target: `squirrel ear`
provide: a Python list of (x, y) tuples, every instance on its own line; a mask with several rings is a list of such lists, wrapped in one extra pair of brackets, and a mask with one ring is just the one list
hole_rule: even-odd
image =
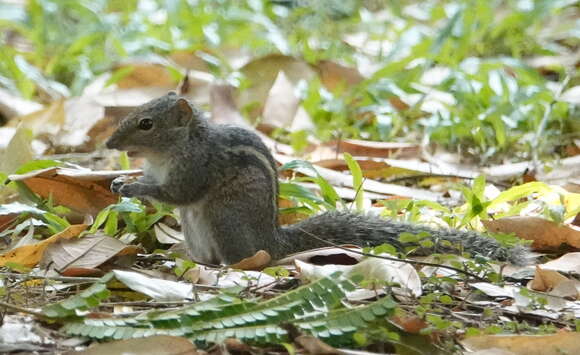
[(178, 117), (179, 123), (181, 126), (185, 126), (190, 123), (190, 122), (193, 118), (194, 115), (193, 110), (190, 104), (186, 99), (182, 98), (178, 98), (175, 105), (176, 108), (178, 113)]

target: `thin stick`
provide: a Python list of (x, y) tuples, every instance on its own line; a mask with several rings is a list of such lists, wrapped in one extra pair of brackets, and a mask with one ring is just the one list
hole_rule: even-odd
[(83, 282), (92, 283), (100, 280), (100, 278), (92, 277), (77, 277), (55, 276), (49, 276), (37, 275), (23, 274), (7, 272), (0, 272), (0, 277), (7, 277), (23, 279), (42, 279), (58, 281), (71, 282)]
[(40, 318), (46, 319), (49, 318), (45, 315), (41, 313), (37, 312), (21, 307), (0, 301), (0, 306), (9, 309), (19, 312), (30, 314)]

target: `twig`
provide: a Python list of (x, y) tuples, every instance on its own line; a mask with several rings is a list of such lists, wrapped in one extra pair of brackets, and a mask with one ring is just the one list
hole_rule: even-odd
[(42, 279), (58, 281), (69, 282), (83, 282), (92, 283), (100, 280), (100, 278), (92, 277), (77, 277), (55, 276), (49, 276), (37, 275), (23, 274), (7, 272), (0, 272), (0, 277), (8, 277), (24, 279)]
[(0, 306), (9, 309), (19, 312), (30, 314), (40, 318), (46, 319), (49, 318), (45, 315), (41, 313), (37, 312), (21, 307), (0, 301)]

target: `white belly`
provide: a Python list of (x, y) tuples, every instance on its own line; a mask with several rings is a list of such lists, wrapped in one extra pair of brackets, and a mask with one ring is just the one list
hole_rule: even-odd
[(187, 248), (188, 254), (193, 260), (208, 263), (214, 263), (217, 258), (219, 261), (219, 250), (212, 237), (213, 233), (208, 223), (205, 222), (203, 215), (204, 203), (198, 201), (198, 203), (178, 208), (179, 213), (181, 218), (182, 230), (185, 237), (185, 243)]

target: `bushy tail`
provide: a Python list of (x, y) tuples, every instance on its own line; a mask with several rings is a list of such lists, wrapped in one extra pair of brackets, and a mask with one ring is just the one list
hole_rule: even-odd
[(288, 254), (318, 247), (329, 246), (311, 236), (313, 235), (336, 244), (353, 244), (363, 246), (373, 246), (388, 243), (402, 250), (405, 246), (413, 246), (413, 244), (404, 244), (399, 241), (399, 235), (404, 232), (415, 234), (426, 232), (430, 234), (434, 247), (429, 249), (421, 248), (417, 249), (416, 254), (425, 255), (436, 253), (457, 253), (461, 251), (466, 251), (473, 255), (482, 255), (500, 261), (507, 261), (516, 265), (527, 265), (533, 261), (532, 255), (527, 247), (521, 246), (510, 248), (502, 246), (493, 238), (471, 231), (447, 229), (437, 229), (421, 225), (390, 221), (378, 216), (346, 212), (332, 211), (313, 217), (293, 225), (281, 228), (277, 247), (273, 254), (274, 259)]

